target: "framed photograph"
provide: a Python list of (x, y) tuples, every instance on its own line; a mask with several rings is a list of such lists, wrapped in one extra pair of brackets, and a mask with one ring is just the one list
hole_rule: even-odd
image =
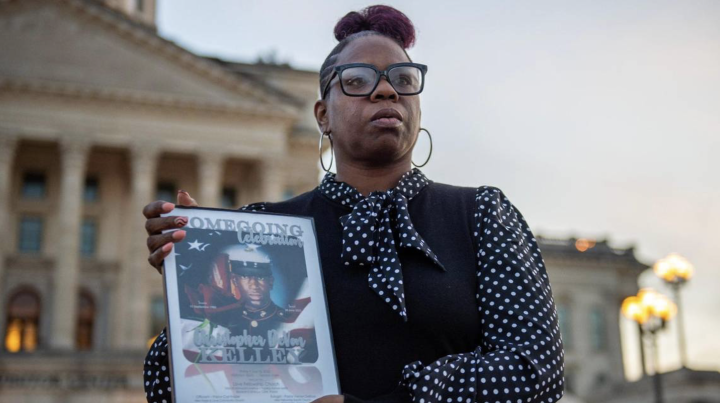
[(174, 401), (178, 403), (240, 402), (263, 403), (307, 403), (321, 396), (340, 393), (316, 235), (312, 218), (286, 215), (178, 206), (165, 216), (188, 216), (185, 239), (176, 244), (164, 263), (163, 275), (167, 309), (171, 378)]

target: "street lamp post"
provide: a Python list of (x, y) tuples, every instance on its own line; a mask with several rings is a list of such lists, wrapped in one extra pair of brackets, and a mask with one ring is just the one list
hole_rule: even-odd
[(638, 332), (638, 337), (640, 345), (640, 357), (642, 373), (642, 377), (649, 375), (649, 374), (646, 368), (645, 344), (644, 341), (644, 333), (642, 328), (642, 324), (638, 322), (637, 324)]
[(653, 381), (655, 392), (655, 399), (656, 403), (663, 403), (661, 376), (659, 370), (659, 351), (656, 340), (657, 332), (665, 328), (667, 322), (674, 317), (677, 311), (676, 305), (666, 297), (650, 288), (643, 288), (634, 296), (627, 297), (623, 302), (621, 310), (624, 316), (638, 323), (642, 335), (649, 335), (652, 344), (653, 356)]
[(694, 269), (687, 259), (677, 254), (673, 253), (658, 261), (653, 265), (653, 272), (671, 286), (678, 309), (678, 335), (681, 367), (685, 368), (687, 363), (686, 356), (686, 344), (683, 319), (680, 296), (680, 290), (687, 282), (692, 277)]

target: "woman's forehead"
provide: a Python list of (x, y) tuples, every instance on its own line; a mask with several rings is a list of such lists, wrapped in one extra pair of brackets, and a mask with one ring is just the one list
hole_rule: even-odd
[(396, 42), (389, 38), (379, 35), (372, 35), (358, 38), (349, 43), (345, 49), (341, 52), (336, 62), (336, 65), (351, 63), (367, 63), (372, 64), (382, 69), (391, 64), (410, 61), (401, 47)]

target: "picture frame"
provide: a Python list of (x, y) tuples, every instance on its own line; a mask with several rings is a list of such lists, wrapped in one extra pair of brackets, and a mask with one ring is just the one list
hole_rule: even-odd
[(184, 216), (188, 218), (185, 238), (174, 245), (164, 262), (163, 278), (168, 326), (169, 358), (173, 401), (177, 403), (243, 402), (262, 403), (308, 403), (322, 396), (340, 393), (330, 322), (314, 223), (312, 217), (206, 208), (177, 206), (174, 210), (162, 216)]

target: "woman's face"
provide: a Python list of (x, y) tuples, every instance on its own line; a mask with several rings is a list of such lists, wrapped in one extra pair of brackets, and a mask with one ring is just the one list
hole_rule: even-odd
[[(397, 163), (410, 163), (412, 152), (420, 126), (420, 104), (418, 95), (408, 96), (400, 96), (383, 76), (372, 94), (366, 97), (352, 97), (344, 95), (336, 76), (332, 81), (325, 100), (318, 101), (315, 106), (316, 117), (322, 130), (331, 132), (338, 164), (346, 164), (358, 166), (385, 166)], [(400, 46), (390, 39), (379, 35), (372, 35), (353, 40), (339, 55), (336, 65), (351, 63), (367, 63), (375, 66), (382, 71), (392, 64), (410, 61)], [(382, 116), (389, 109), (395, 110), (402, 118), (398, 121), (387, 119), (378, 119), (378, 111)]]

